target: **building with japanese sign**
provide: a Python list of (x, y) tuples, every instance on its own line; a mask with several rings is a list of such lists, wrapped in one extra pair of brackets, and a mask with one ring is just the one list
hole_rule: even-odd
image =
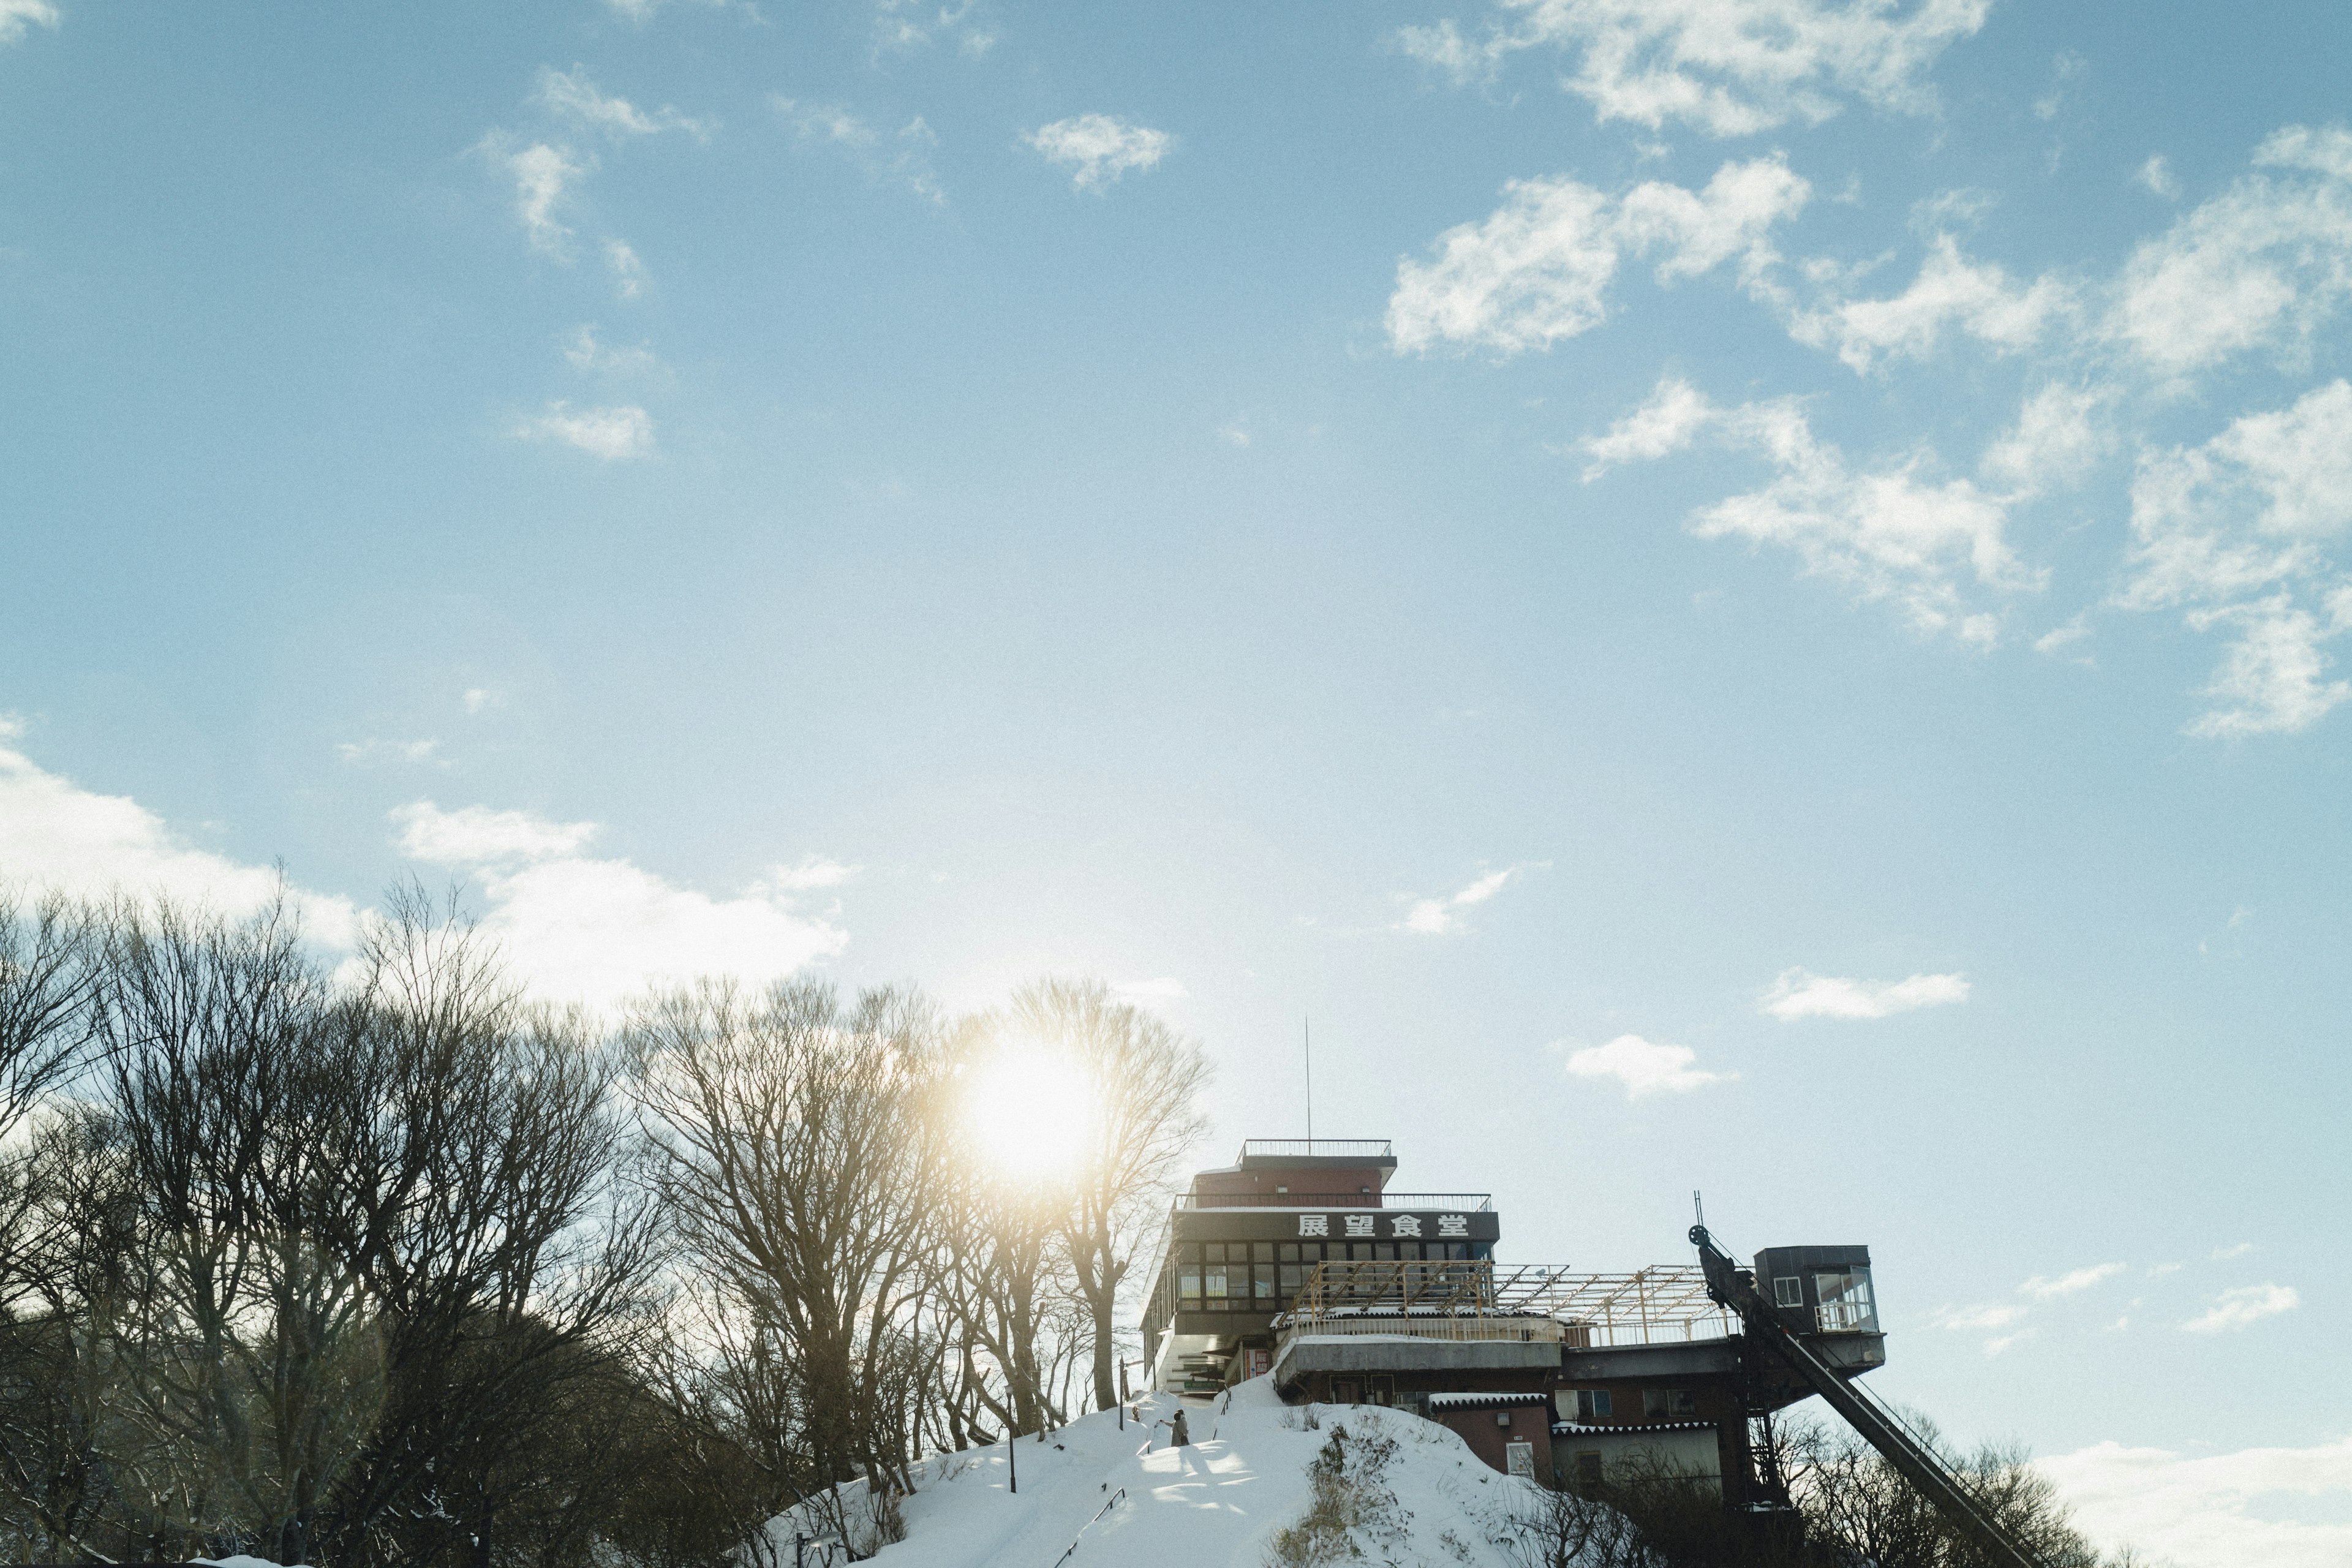
[(1147, 1302), (1143, 1334), (1156, 1387), (1208, 1387), (1267, 1370), (1271, 1363), (1276, 1319), (1291, 1309), (1319, 1264), (1328, 1261), (1443, 1263), (1490, 1259), (1499, 1234), (1499, 1217), (1487, 1194), (1392, 1192), (1387, 1186), (1398, 1163), (1388, 1140), (1251, 1141), (1231, 1166), (1200, 1172), (1172, 1206), (1160, 1268)]

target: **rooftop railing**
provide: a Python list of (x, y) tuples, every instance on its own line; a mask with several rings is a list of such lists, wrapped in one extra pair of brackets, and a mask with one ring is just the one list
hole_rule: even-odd
[(1622, 1274), (1581, 1274), (1539, 1266), (1499, 1268), (1488, 1260), (1454, 1261), (1329, 1261), (1318, 1265), (1277, 1327), (1284, 1335), (1385, 1334), (1446, 1340), (1556, 1338), (1578, 1349), (1725, 1339), (1735, 1331), (1735, 1321), (1707, 1296), (1703, 1271), (1691, 1266), (1658, 1266)]
[(1286, 1158), (1359, 1158), (1376, 1161), (1392, 1158), (1392, 1145), (1390, 1140), (1244, 1140), (1240, 1158), (1263, 1157)]
[(1377, 1208), (1393, 1210), (1484, 1212), (1493, 1210), (1492, 1194), (1480, 1193), (1187, 1193), (1175, 1197), (1174, 1209), (1184, 1212), (1223, 1209), (1266, 1208), (1307, 1210), (1351, 1208)]

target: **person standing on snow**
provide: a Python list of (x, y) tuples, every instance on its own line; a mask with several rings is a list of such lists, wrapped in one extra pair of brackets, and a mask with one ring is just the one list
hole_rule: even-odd
[(1154, 1424), (1169, 1426), (1171, 1434), (1170, 1447), (1180, 1447), (1191, 1446), (1185, 1413), (1181, 1406), (1174, 1413), (1171, 1420)]

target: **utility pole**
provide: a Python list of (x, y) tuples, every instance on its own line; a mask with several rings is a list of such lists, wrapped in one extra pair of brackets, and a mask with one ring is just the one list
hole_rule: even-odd
[(1312, 1097), (1311, 1025), (1311, 1017), (1303, 1016), (1302, 1023), (1306, 1080), (1306, 1100), (1307, 1139), (1311, 1148), (1313, 1138)]

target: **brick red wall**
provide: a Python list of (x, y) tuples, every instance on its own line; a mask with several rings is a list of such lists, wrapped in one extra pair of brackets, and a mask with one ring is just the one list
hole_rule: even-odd
[[(1500, 1410), (1482, 1409), (1433, 1411), (1430, 1417), (1460, 1435), (1475, 1453), (1496, 1471), (1507, 1472), (1506, 1445), (1516, 1440), (1532, 1443), (1536, 1479), (1548, 1480), (1551, 1473), (1549, 1411), (1541, 1405), (1521, 1405)], [(1508, 1417), (1508, 1425), (1502, 1424), (1497, 1417)]]

